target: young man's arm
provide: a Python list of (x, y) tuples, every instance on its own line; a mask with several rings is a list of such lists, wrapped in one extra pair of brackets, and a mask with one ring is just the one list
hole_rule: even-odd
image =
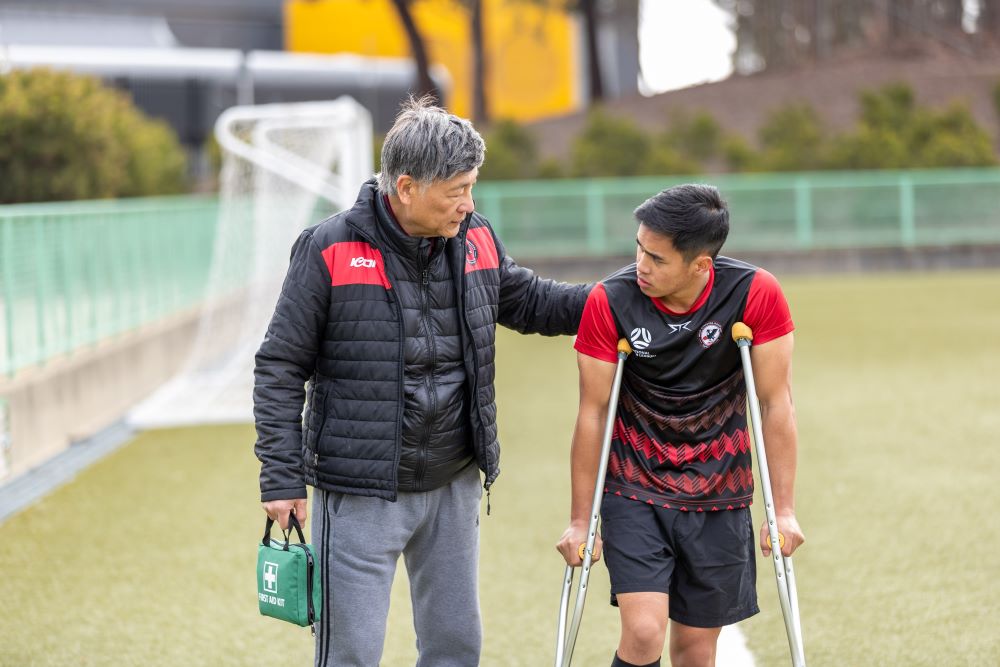
[[(603, 438), (616, 365), (578, 352), (580, 399), (578, 414), (572, 440), (571, 461), (571, 512), (570, 523), (556, 547), (569, 565), (578, 566), (582, 563), (579, 553), (579, 546), (587, 541), (587, 533)], [(601, 551), (601, 540), (598, 534), (595, 544), (593, 561), (599, 560)]]
[[(797, 432), (791, 389), (791, 363), (794, 339), (791, 332), (765, 343), (751, 346), (751, 357), (756, 387), (761, 410), (762, 430), (764, 438), (775, 511), (779, 531), (784, 537), (783, 555), (791, 555), (804, 541), (804, 536), (795, 517), (794, 490), (797, 460)], [(766, 519), (759, 534), (763, 556), (769, 556), (771, 552)]]

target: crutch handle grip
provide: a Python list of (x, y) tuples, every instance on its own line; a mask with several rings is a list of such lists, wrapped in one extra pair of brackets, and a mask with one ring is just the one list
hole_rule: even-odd
[(578, 555), (581, 560), (583, 560), (585, 556), (586, 548), (586, 543), (581, 543), (578, 548)]
[(734, 341), (738, 343), (742, 340), (753, 341), (753, 333), (751, 328), (743, 322), (736, 322), (732, 328), (732, 336)]

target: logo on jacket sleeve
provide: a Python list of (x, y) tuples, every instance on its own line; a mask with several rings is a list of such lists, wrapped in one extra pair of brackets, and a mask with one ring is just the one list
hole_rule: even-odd
[(712, 321), (703, 325), (699, 331), (698, 336), (703, 348), (707, 349), (716, 343), (721, 338), (722, 328), (719, 323)]
[(475, 227), (468, 230), (465, 241), (465, 254), (466, 258), (465, 273), (499, 268), (499, 259), (498, 248), (488, 227)]
[(350, 285), (380, 285), (386, 289), (390, 289), (390, 283), (386, 274), (381, 253), (378, 249), (365, 242), (345, 241), (332, 244), (321, 252), (331, 279), (331, 285), (335, 287)]

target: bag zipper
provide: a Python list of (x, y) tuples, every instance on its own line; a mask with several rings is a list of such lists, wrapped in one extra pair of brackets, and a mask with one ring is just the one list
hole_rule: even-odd
[[(315, 565), (313, 555), (310, 549), (304, 544), (293, 544), (289, 546), (300, 547), (304, 552), (307, 559), (307, 591), (308, 613), (308, 623), (312, 625), (316, 622), (313, 600), (313, 589), (314, 569)], [(315, 633), (315, 627), (312, 632)]]

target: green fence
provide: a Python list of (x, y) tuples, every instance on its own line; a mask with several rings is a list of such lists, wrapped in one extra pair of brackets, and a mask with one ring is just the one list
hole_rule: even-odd
[[(492, 221), (511, 254), (523, 262), (544, 257), (595, 257), (633, 253), (635, 234), (634, 207), (668, 185), (693, 180), (708, 181), (718, 186), (731, 207), (732, 230), (726, 250), (808, 250), (820, 248), (905, 247), (1000, 243), (1000, 168), (938, 171), (814, 173), (480, 183), (476, 188), (477, 207)], [(219, 209), (218, 201), (208, 196), (155, 199), (0, 206), (0, 374), (8, 374), (100, 341), (200, 302), (207, 282)], [(242, 245), (235, 252), (250, 258), (254, 253), (251, 231), (230, 241)], [(249, 207), (243, 218), (253, 224)], [(287, 248), (272, 250), (287, 257)]]
[(44, 363), (48, 359), (88, 346), (199, 303), (210, 266), (218, 206), (212, 197), (172, 197), (151, 199), (14, 205), (0, 207), (0, 374), (10, 375), (19, 369)]
[(704, 176), (488, 183), (477, 184), (475, 195), (479, 210), (491, 220), (512, 255), (519, 258), (593, 256), (633, 253), (635, 238), (634, 208), (650, 196), (673, 184), (703, 180), (719, 187), (731, 209), (731, 233), (725, 250), (806, 250), (818, 248), (905, 247), (975, 243), (1000, 243), (1000, 169), (970, 169), (964, 170), (890, 172), (886, 171)]

